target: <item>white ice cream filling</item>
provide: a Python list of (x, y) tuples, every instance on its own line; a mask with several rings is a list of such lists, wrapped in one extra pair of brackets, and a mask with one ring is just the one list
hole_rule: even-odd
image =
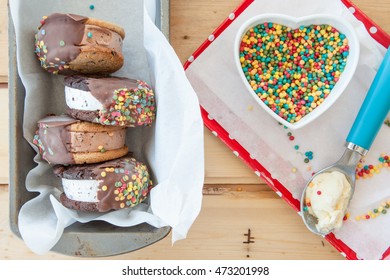
[(103, 106), (100, 101), (95, 98), (89, 91), (85, 91), (65, 86), (65, 97), (67, 106), (72, 109), (81, 110), (92, 111), (99, 110), (103, 109)]
[(78, 180), (64, 179), (63, 177), (62, 181), (63, 189), (65, 194), (68, 198), (76, 201), (87, 202), (98, 202), (97, 196), (99, 185), (102, 182), (98, 180)]

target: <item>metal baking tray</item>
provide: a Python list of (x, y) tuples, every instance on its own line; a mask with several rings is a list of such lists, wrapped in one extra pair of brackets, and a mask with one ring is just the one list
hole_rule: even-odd
[[(126, 253), (140, 249), (150, 245), (166, 237), (170, 231), (170, 227), (156, 228), (145, 223), (131, 227), (118, 227), (102, 221), (83, 224), (78, 222), (66, 228), (60, 240), (52, 249), (52, 251), (71, 256), (90, 257), (102, 257), (116, 255)], [(29, 192), (25, 189), (25, 181), (27, 174), (35, 165), (33, 158), (36, 154), (27, 142), (23, 140), (23, 119), (25, 90), (18, 74), (16, 59), (16, 50), (15, 33), (10, 13), (9, 14), (9, 103), (10, 137), (9, 141), (10, 167), (9, 181), (10, 191), (10, 224), (11, 230), (16, 236), (21, 237), (18, 227), (18, 218), (19, 210), (25, 202), (37, 196), (37, 194)], [(169, 0), (156, 0), (156, 19), (155, 23), (169, 40)]]

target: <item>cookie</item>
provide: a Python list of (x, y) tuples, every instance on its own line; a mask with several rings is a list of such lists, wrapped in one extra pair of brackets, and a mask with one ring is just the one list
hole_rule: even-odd
[(39, 147), (39, 152), (46, 161), (51, 164), (76, 164), (93, 163), (105, 161), (121, 157), (128, 153), (128, 148), (125, 144), (126, 130), (121, 127), (110, 127), (77, 120), (67, 116), (49, 116), (38, 121), (38, 129), (33, 141), (33, 143)]
[(153, 90), (143, 81), (119, 77), (100, 77), (82, 76), (78, 75), (65, 77), (65, 97), (68, 108), (67, 113), (74, 118), (86, 121), (107, 125), (131, 127), (142, 126), (150, 126), (155, 119), (155, 112), (156, 108), (154, 94)]
[(54, 13), (43, 18), (35, 36), (35, 52), (39, 59), (43, 68), (49, 72), (55, 74), (71, 74), (80, 73), (84, 74), (105, 73), (112, 73), (118, 70), (123, 66), (124, 60), (122, 49), (122, 45), (125, 34), (123, 28), (115, 24), (100, 20), (73, 14)]
[(149, 173), (147, 166), (129, 155), (127, 155), (121, 158), (101, 163), (69, 166), (55, 165), (53, 168), (55, 175), (61, 179), (63, 191), (60, 197), (60, 201), (66, 207), (75, 210), (97, 212), (106, 212), (112, 210), (134, 207), (146, 199), (153, 185)]

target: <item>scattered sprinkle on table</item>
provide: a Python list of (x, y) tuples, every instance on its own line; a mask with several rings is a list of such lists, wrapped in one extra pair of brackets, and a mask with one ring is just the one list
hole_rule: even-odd
[[(303, 157), (304, 155), (304, 163), (309, 163), (314, 157), (314, 153), (311, 151), (307, 151), (303, 154), (302, 152), (299, 152), (300, 146), (298, 145), (294, 145), (294, 149), (298, 152), (297, 153), (302, 155)], [(290, 130), (286, 135), (290, 141), (295, 141), (296, 138), (295, 137)], [(307, 170), (310, 171), (311, 169), (311, 167), (308, 167)], [(283, 127), (284, 129), (288, 129), (288, 127), (284, 126)], [(282, 125), (280, 122), (277, 124)], [(295, 172), (293, 172), (294, 174), (297, 170), (295, 169)]]
[(363, 165), (364, 161), (365, 160), (361, 160), (357, 166), (356, 171), (356, 179), (364, 178), (362, 179), (364, 179), (373, 177), (375, 174), (379, 174), (382, 169), (386, 168), (390, 169), (390, 158), (389, 156), (385, 154), (381, 154), (379, 158), (378, 159), (379, 163), (375, 165), (371, 164), (367, 164)]
[(385, 203), (385, 201), (381, 203), (378, 207), (373, 209), (362, 215), (359, 215), (355, 216), (355, 220), (358, 221), (373, 219), (377, 218), (378, 216), (387, 214), (390, 209), (390, 200), (386, 201)]

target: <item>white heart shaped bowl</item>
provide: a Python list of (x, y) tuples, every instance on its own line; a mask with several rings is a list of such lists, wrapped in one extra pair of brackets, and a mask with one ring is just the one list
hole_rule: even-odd
[[(250, 93), (262, 108), (280, 123), (291, 129), (298, 129), (308, 124), (317, 118), (333, 105), (344, 91), (354, 74), (359, 58), (360, 47), (358, 39), (354, 29), (350, 23), (340, 17), (322, 14), (318, 14), (297, 18), (292, 17), (281, 14), (264, 14), (251, 18), (243, 23), (237, 33), (234, 44), (234, 56), (236, 67), (243, 82)], [(250, 28), (262, 23), (274, 23), (283, 25), (295, 29), (301, 26), (318, 25), (326, 24), (336, 28), (339, 32), (344, 34), (348, 40), (349, 52), (344, 70), (333, 88), (323, 102), (311, 112), (307, 114), (298, 121), (294, 123), (290, 123), (275, 113), (261, 100), (250, 86), (241, 67), (240, 57), (240, 45), (243, 37)]]

